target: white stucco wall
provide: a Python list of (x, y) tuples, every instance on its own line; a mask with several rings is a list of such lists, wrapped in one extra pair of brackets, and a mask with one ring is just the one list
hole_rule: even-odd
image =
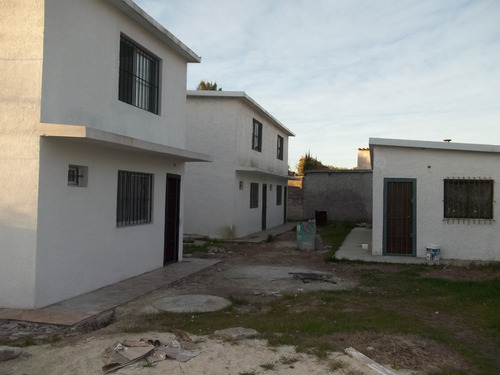
[[(213, 163), (190, 163), (186, 165), (185, 232), (191, 234), (200, 234), (212, 237), (240, 237), (261, 230), (262, 216), (262, 184), (267, 183), (267, 228), (282, 224), (284, 216), (283, 212), (285, 202), (283, 189), (283, 204), (276, 206), (276, 185), (287, 186), (287, 179), (272, 174), (287, 175), (288, 135), (273, 125), (270, 120), (247, 105), (241, 97), (201, 97), (188, 95), (187, 108), (187, 148), (215, 156)], [(262, 153), (251, 149), (252, 137), (253, 117), (263, 124), (263, 140)], [(259, 183), (259, 208), (250, 209), (250, 182)], [(278, 160), (276, 156), (277, 140), (278, 133), (284, 138), (284, 160)], [(263, 174), (249, 171), (237, 172), (240, 168), (255, 168), (270, 174)], [(243, 184), (243, 189), (238, 188), (241, 180)]]
[[(179, 125), (179, 119), (185, 119), (185, 99), (186, 81), (187, 65), (185, 60), (119, 10), (105, 1), (99, 0), (46, 0), (45, 63), (43, 69), (43, 81), (42, 122), (65, 124), (84, 125), (111, 132), (184, 149), (185, 141), (184, 127)], [(119, 64), (120, 37), (122, 32), (140, 46), (160, 58), (161, 79), (160, 116), (122, 102), (118, 100)]]
[[(58, 139), (42, 139), (41, 147), (40, 191), (36, 285), (36, 308), (68, 298), (163, 266), (165, 211), (165, 186), (167, 173), (183, 174), (183, 163), (139, 154), (112, 150), (98, 146), (83, 145)], [(151, 223), (126, 227), (116, 227), (117, 188), (118, 170), (132, 171), (153, 174), (153, 217)], [(67, 173), (69, 163), (88, 167), (88, 187), (67, 186)]]
[[(187, 56), (179, 55), (152, 34), (146, 31), (106, 0), (15, 0), (0, 0), (3, 18), (0, 27), (2, 54), (0, 69), (2, 84), (0, 88), (0, 203), (0, 307), (23, 308), (37, 308), (163, 266), (165, 186), (166, 173), (184, 175), (184, 162), (174, 161), (163, 156), (116, 150), (114, 145), (81, 140), (75, 143), (67, 138), (41, 138), (38, 131), (39, 122), (82, 125), (143, 140), (180, 148), (185, 147), (185, 97)], [(118, 77), (120, 36), (122, 32), (161, 58), (161, 115), (156, 115), (118, 101)], [(116, 229), (117, 173), (118, 169), (154, 173), (154, 218), (151, 224)], [(68, 164), (84, 165), (89, 168), (88, 188), (67, 187)], [(180, 245), (182, 249), (183, 204), (181, 196)], [(140, 15), (141, 22), (150, 22)], [(184, 183), (181, 178), (181, 195)]]
[(497, 167), (500, 160), (500, 154), (496, 153), (404, 147), (386, 147), (379, 145), (371, 145), (373, 156), (373, 254), (383, 254), (383, 200), (384, 178), (411, 178), (416, 180), (416, 257), (426, 257), (426, 248), (430, 245), (440, 245), (442, 258), (472, 260), (500, 260), (500, 225), (497, 219), (500, 213), (497, 201), (493, 205), (495, 220), (445, 220), (443, 214), (443, 179), (448, 178), (491, 178), (495, 181), (494, 188), (494, 196), (498, 195), (498, 181), (500, 181), (500, 171)]
[(0, 25), (0, 44), (2, 57), (0, 63), (0, 192), (0, 307), (10, 306), (15, 307), (32, 306), (34, 295), (37, 223), (38, 157), (38, 136), (36, 132), (36, 125), (39, 120), (43, 47), (43, 1), (27, 0), (0, 0), (0, 7), (2, 14)]

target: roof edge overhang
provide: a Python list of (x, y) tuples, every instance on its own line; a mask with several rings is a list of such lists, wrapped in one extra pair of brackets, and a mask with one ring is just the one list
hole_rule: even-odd
[(240, 166), (236, 167), (236, 172), (244, 173), (248, 173), (256, 175), (261, 175), (275, 177), (286, 179), (294, 179), (294, 176), (290, 176), (287, 174), (282, 174), (264, 170), (258, 168), (252, 167), (247, 167)]
[(141, 8), (131, 0), (107, 0), (113, 5), (139, 24), (146, 29), (151, 32), (163, 42), (187, 60), (187, 62), (197, 63), (201, 62), (201, 57), (194, 52), (171, 33)]
[(369, 146), (372, 169), (374, 165), (374, 147), (396, 147), (405, 148), (428, 149), (448, 151), (494, 153), (500, 153), (500, 146), (498, 145), (477, 144), (448, 142), (427, 141), (415, 140), (396, 139), (382, 138), (369, 138)]
[(190, 162), (213, 162), (213, 156), (188, 150), (164, 145), (143, 140), (97, 129), (81, 125), (71, 125), (47, 123), (38, 123), (38, 132), (40, 137), (60, 138), (75, 141), (84, 144), (94, 144), (123, 151), (136, 152), (168, 158), (179, 161)]
[(284, 132), (288, 136), (293, 137), (296, 135), (284, 125), (260, 105), (243, 91), (226, 91), (204, 90), (187, 90), (187, 97), (200, 97), (223, 98), (227, 98), (240, 99), (248, 105), (268, 118), (278, 128)]
[(488, 153), (500, 153), (500, 145), (477, 144), (467, 143), (444, 142), (413, 140), (395, 139), (379, 138), (369, 138), (370, 151), (374, 146), (395, 147), (415, 148), (426, 149), (446, 150), (453, 151), (485, 152)]

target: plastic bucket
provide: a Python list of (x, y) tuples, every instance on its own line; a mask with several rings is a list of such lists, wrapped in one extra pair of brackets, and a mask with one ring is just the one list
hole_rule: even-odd
[(441, 260), (440, 259), (440, 249), (438, 246), (432, 245), (426, 248), (426, 256), (428, 260), (437, 261)]

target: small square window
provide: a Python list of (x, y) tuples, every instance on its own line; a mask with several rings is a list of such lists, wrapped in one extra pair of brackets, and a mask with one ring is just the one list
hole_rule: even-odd
[(67, 182), (68, 186), (71, 186), (86, 187), (88, 182), (88, 167), (84, 166), (73, 165), (69, 165), (68, 169), (68, 173)]
[(251, 183), (250, 188), (250, 208), (257, 208), (258, 206), (259, 188), (259, 184), (257, 183)]

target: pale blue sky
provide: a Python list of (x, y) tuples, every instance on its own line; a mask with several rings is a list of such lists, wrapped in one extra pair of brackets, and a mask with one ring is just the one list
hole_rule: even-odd
[(450, 137), (454, 142), (500, 144), (500, 0), (209, 0), (136, 0), (136, 3), (202, 58), (201, 64), (189, 64), (187, 89), (194, 89), (201, 80), (215, 81), (225, 91), (244, 91), (297, 135), (290, 139), (289, 166), (294, 169), (300, 157), (308, 151), (325, 164), (350, 168), (356, 166), (358, 147), (368, 147), (369, 137), (395, 138), (438, 141)]

